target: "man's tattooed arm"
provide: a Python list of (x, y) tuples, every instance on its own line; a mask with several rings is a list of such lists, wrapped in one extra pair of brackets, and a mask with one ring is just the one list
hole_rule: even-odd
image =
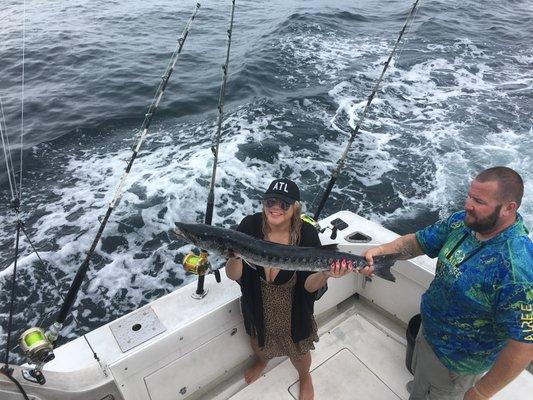
[(364, 256), (368, 259), (377, 255), (392, 254), (396, 253), (401, 255), (399, 259), (408, 259), (424, 254), (416, 238), (415, 234), (408, 234), (398, 238), (392, 242), (386, 243), (370, 249), (365, 252)]
[(408, 259), (424, 254), (416, 238), (415, 234), (409, 234), (401, 237), (390, 243), (393, 246), (394, 250), (393, 252), (400, 253), (401, 255), (401, 259)]

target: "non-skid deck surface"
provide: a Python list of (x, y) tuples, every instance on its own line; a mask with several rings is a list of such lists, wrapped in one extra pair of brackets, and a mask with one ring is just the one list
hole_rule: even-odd
[[(317, 385), (315, 395), (317, 399), (321, 399), (332, 398), (340, 400), (349, 400), (356, 398), (367, 399), (383, 400), (400, 399), (397, 395), (364, 364), (348, 349), (344, 348), (329, 359), (314, 369), (311, 373), (314, 381), (323, 383), (328, 382), (330, 383)], [(296, 399), (298, 399), (298, 381), (289, 387), (290, 394)]]
[[(408, 394), (404, 385), (411, 377), (405, 366), (405, 341), (394, 334), (372, 324), (358, 313), (320, 335), (320, 342), (316, 344), (316, 350), (312, 352), (313, 362), (311, 367), (316, 400), (372, 399), (377, 400), (408, 400)], [(233, 400), (258, 400), (267, 399), (292, 400), (298, 398), (298, 376), (290, 361), (286, 360), (252, 384), (230, 398)]]
[[(315, 392), (315, 400), (408, 400), (409, 395), (404, 385), (413, 378), (405, 366), (405, 358), (406, 342), (401, 336), (385, 327), (366, 314), (353, 314), (338, 324), (332, 321), (320, 329), (320, 340), (316, 345), (316, 350), (312, 352), (313, 360), (311, 370)], [(262, 377), (252, 384), (243, 388), (236, 395), (219, 397), (234, 400), (291, 400), (298, 399), (298, 379), (296, 371), (289, 360), (285, 360), (269, 371)], [(524, 370), (514, 381), (493, 397), (494, 400), (523, 400), (531, 398), (533, 391), (533, 375)]]

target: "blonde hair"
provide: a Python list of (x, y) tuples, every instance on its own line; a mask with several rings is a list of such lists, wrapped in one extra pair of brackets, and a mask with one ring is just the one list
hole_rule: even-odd
[[(290, 222), (290, 226), (289, 245), (297, 245), (300, 241), (302, 221), (301, 216), (301, 209), (302, 211), (301, 203), (296, 200), (293, 204), (293, 214)], [(266, 240), (271, 229), (268, 227), (266, 213), (263, 205), (262, 214), (262, 230), (263, 236)]]

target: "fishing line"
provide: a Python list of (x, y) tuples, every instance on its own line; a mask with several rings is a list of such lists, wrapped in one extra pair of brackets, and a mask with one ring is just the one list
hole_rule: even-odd
[(89, 263), (94, 253), (111, 214), (120, 199), (126, 179), (137, 156), (141, 146), (147, 134), (148, 129), (176, 64), (190, 30), (192, 24), (200, 7), (200, 3), (197, 3), (190, 18), (186, 24), (181, 36), (178, 40), (177, 44), (159, 84), (151, 104), (142, 124), (140, 132), (137, 136), (137, 142), (133, 148), (133, 152), (124, 172), (116, 188), (115, 193), (101, 222), (98, 230), (84, 260), (78, 270), (56, 319), (54, 326), (59, 332), (70, 310), (76, 299), (77, 294), (86, 275), (89, 267)]
[[(24, 223), (22, 221), (18, 221), (20, 222), (20, 229), (26, 238), (33, 252), (36, 256), (43, 267), (44, 271), (48, 269), (44, 261), (40, 255), (39, 252), (33, 243), (24, 227)], [(59, 296), (62, 300), (64, 300), (59, 287), (55, 281), (52, 281), (53, 284)], [(41, 320), (42, 321), (36, 325), (40, 327), (41, 327), (43, 322), (46, 317), (46, 314)], [(15, 258), (14, 258), (12, 262), (13, 262), (17, 259)]]
[[(21, 222), (21, 229), (29, 243), (33, 251), (36, 255), (44, 270), (48, 269), (44, 261), (41, 257), (38, 251), (31, 240), (29, 236), (24, 228), (24, 226)], [(62, 295), (60, 288), (57, 283), (53, 280), (52, 281), (54, 286), (58, 294), (62, 301), (66, 301)], [(45, 318), (43, 317), (42, 321), (36, 326), (42, 327), (42, 323), (43, 323)], [(78, 324), (80, 324), (79, 323), (74, 315), (73, 316), (75, 320)]]
[(24, 0), (23, 5), (23, 15), (22, 38), (22, 62), (21, 85), (21, 124), (20, 147), (20, 177), (19, 202), (22, 195), (22, 186), (23, 164), (23, 155), (24, 133), (24, 116), (25, 78), (25, 51), (26, 23), (25, 25), (26, 17), (26, 0)]
[(352, 144), (355, 139), (364, 120), (367, 114), (374, 97), (379, 89), (379, 86), (388, 67), (410, 22), (412, 20), (420, 0), (415, 0), (415, 1), (409, 13), (390, 54), (377, 81), (376, 82), (372, 91), (367, 100), (367, 102), (360, 118), (355, 128), (351, 129), (350, 137), (346, 146), (341, 156), (338, 161), (322, 197), (319, 205), (313, 217), (315, 221), (319, 218), (321, 212), (343, 167)]
[[(14, 299), (16, 296), (16, 276), (19, 251), (20, 237), (20, 231), (22, 231), (33, 251), (46, 271), (46, 265), (38, 252), (24, 227), (23, 222), (19, 219), (17, 213), (17, 232), (15, 250), (14, 265), (12, 278), (12, 282), (10, 306), (10, 312), (8, 320), (7, 336), (6, 347), (5, 364), (0, 371), (16, 384), (19, 389), (22, 389), (17, 380), (12, 375), (13, 370), (9, 366), (9, 352), (17, 348), (18, 344), (11, 348), (11, 342), (12, 324), (14, 309)], [(84, 333), (83, 337), (92, 353), (94, 358), (98, 363), (105, 376), (107, 376), (106, 370), (103, 366), (97, 354), (88, 340), (88, 339)], [(53, 283), (60, 298), (64, 300), (59, 287), (54, 281)], [(73, 313), (73, 318), (77, 327), (80, 328), (81, 324)], [(45, 314), (41, 319), (37, 326), (41, 327), (46, 318)], [(20, 392), (25, 395), (24, 391)]]
[(3, 106), (3, 101), (0, 95), (0, 133), (6, 166), (6, 170), (11, 193), (11, 200), (18, 198), (16, 183), (16, 177), (13, 164), (12, 157), (11, 147), (9, 141), (9, 137), (7, 131), (7, 127), (5, 122), (5, 118)]
[[(11, 201), (11, 207), (16, 211), (16, 221), (15, 250), (11, 288), (10, 301), (5, 354), (5, 364), (0, 368), (0, 372), (13, 382), (18, 388), (24, 399), (29, 400), (29, 399), (24, 389), (13, 375), (13, 369), (9, 367), (12, 328), (14, 309), (14, 301), (17, 293), (16, 276), (19, 253), (20, 232), (22, 228), (22, 222), (20, 219), (20, 192), (17, 194), (16, 182), (16, 178), (7, 129), (5, 122), (5, 117), (2, 103), (0, 98), (1, 119), (0, 122), (0, 133), (2, 137), (2, 144), (4, 148), (4, 155), (6, 158), (6, 163), (12, 198)], [(22, 45), (24, 49), (25, 45), (25, 22), (26, 0), (23, 0), (23, 30)], [(24, 98), (24, 50), (23, 51), (22, 72), (22, 99)], [(22, 100), (22, 120), (24, 115), (23, 110), (24, 104)], [(22, 141), (20, 151), (22, 161)], [(21, 180), (22, 178), (22, 163), (21, 165)], [(12, 173), (13, 182), (11, 182), (11, 175)], [(7, 147), (7, 155), (6, 152), (6, 145)], [(2, 129), (2, 122), (4, 126)]]
[(343, 210), (344, 208), (344, 206), (348, 199), (348, 196), (344, 196), (344, 199), (341, 205), (340, 209)]
[[(407, 43), (407, 40), (402, 43), (402, 44), (396, 58), (398, 60), (400, 60), (404, 50)], [(418, 13), (422, 5), (423, 0), (420, 0), (419, 5), (416, 10), (412, 19), (414, 21), (413, 22), (417, 19)], [(408, 27), (405, 34), (406, 37), (409, 37), (411, 32), (413, 28), (414, 23), (411, 23)]]

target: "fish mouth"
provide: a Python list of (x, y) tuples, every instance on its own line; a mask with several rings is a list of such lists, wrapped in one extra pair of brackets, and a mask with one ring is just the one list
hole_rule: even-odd
[(183, 231), (177, 226), (171, 230), (176, 236), (184, 238), (186, 237)]

